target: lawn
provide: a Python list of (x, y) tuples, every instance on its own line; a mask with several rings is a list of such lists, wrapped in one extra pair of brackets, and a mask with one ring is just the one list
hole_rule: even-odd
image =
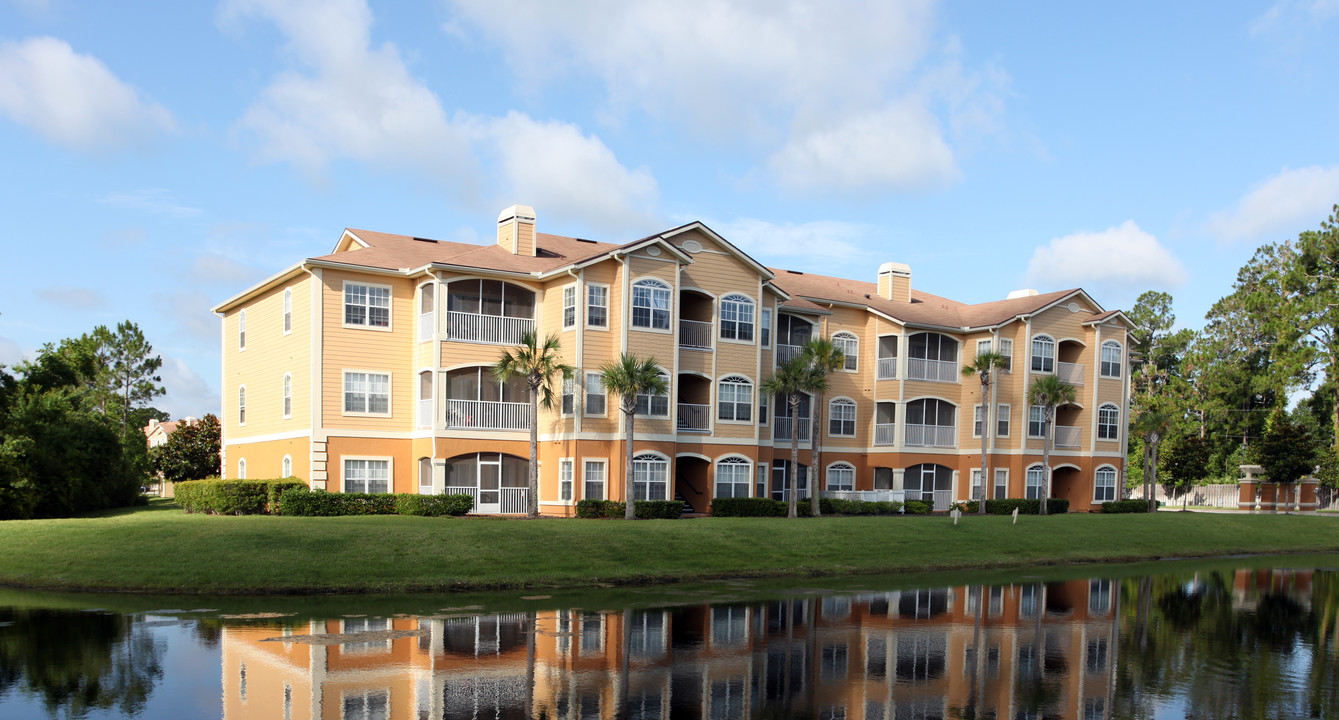
[(550, 588), (722, 578), (844, 574), (997, 567), (1250, 553), (1339, 551), (1339, 523), (1332, 517), (1177, 513), (1021, 517), (1015, 527), (1009, 517), (965, 517), (957, 528), (945, 517), (874, 517), (810, 519), (714, 518), (626, 522), (621, 520), (373, 517), (305, 518), (259, 516), (227, 517), (182, 514), (170, 501), (153, 501), (149, 507), (105, 513), (89, 518), (0, 522), (0, 585), (73, 590), (126, 590), (166, 593), (410, 592), (500, 588)]

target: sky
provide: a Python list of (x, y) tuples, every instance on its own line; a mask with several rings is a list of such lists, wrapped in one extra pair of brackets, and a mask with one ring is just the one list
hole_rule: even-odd
[(244, 0), (116, 3), (63, 0), (0, 0), (0, 364), (13, 364), (47, 343), (130, 318), (161, 353), (166, 394), (154, 404), (178, 417), (219, 411), (220, 328), (209, 308), (305, 257), (329, 253), (345, 227), (468, 242), (492, 243), (497, 212), (517, 202), (536, 208), (538, 231), (622, 243), (699, 219), (764, 264), (873, 281), (879, 263), (910, 264), (915, 288), (968, 303), (1002, 299), (1012, 290), (1082, 287), (1107, 309), (1129, 308), (1146, 289), (1170, 292), (1180, 326), (1196, 328), (1257, 248), (1319, 227), (1339, 200), (1339, 0), (1259, 2), (995, 3), (918, 0), (642, 0), (458, 0), (372, 4), (362, 0)]

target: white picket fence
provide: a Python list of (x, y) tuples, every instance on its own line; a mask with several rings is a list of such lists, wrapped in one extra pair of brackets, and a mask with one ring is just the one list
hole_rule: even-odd
[[(1165, 488), (1160, 485), (1156, 487), (1155, 498), (1169, 507), (1176, 507), (1184, 505), (1230, 509), (1238, 509), (1240, 490), (1238, 484), (1216, 484), (1214, 485), (1194, 486), (1182, 492), (1180, 487), (1174, 495), (1169, 496)], [(1318, 510), (1339, 510), (1339, 490), (1325, 487), (1317, 487)], [(1144, 499), (1143, 487), (1136, 487), (1129, 492), (1129, 499)], [(1290, 494), (1289, 502), (1294, 498)]]

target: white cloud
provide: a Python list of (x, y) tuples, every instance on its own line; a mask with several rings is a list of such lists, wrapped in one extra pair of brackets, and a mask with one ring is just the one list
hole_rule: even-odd
[(220, 321), (209, 309), (215, 305), (220, 298), (212, 298), (198, 290), (191, 290), (166, 293), (152, 293), (151, 298), (155, 309), (173, 322), (172, 332), (174, 337), (183, 340), (193, 340), (205, 347), (216, 347), (220, 340)]
[(77, 310), (92, 310), (100, 307), (106, 302), (102, 295), (90, 289), (68, 285), (58, 285), (39, 289), (34, 292), (38, 298), (46, 302), (66, 308)]
[(18, 342), (6, 337), (0, 336), (0, 365), (10, 368), (15, 364), (23, 360), (27, 354), (25, 354)]
[(1308, 26), (1312, 29), (1329, 19), (1339, 15), (1339, 0), (1278, 0), (1260, 15), (1253, 19), (1248, 28), (1253, 36), (1276, 30), (1286, 24)]
[(167, 411), (175, 420), (190, 416), (198, 418), (207, 413), (219, 414), (221, 405), (219, 393), (214, 389), (191, 367), (181, 359), (169, 356), (163, 356), (163, 362), (159, 373), (166, 391), (165, 395), (155, 400), (153, 404), (160, 409)]
[(1285, 169), (1251, 188), (1232, 208), (1211, 214), (1204, 230), (1222, 241), (1263, 241), (1282, 240), (1303, 230), (1315, 228), (1330, 214), (1332, 208), (1339, 200), (1339, 166), (1322, 167), (1314, 166), (1293, 170)]
[(98, 201), (106, 204), (144, 212), (178, 218), (190, 217), (200, 214), (202, 209), (182, 204), (175, 200), (168, 189), (154, 188), (126, 192), (117, 192), (99, 196)]
[(141, 97), (135, 88), (121, 81), (97, 58), (75, 52), (68, 43), (53, 37), (37, 37), (18, 42), (0, 42), (0, 114), (43, 135), (52, 142), (77, 150), (101, 150), (146, 144), (160, 133), (174, 131), (175, 123), (171, 113), (159, 105)]
[(808, 263), (815, 262), (816, 248), (821, 248), (821, 257), (841, 258), (843, 262), (869, 254), (861, 246), (870, 233), (872, 228), (860, 224), (837, 221), (814, 221), (803, 223), (777, 223), (751, 218), (744, 218), (726, 222), (704, 221), (711, 229), (763, 264), (774, 263), (777, 257), (801, 257)]
[(1152, 235), (1139, 228), (1132, 219), (1118, 226), (1099, 232), (1082, 231), (1051, 240), (1049, 244), (1036, 249), (1029, 263), (1026, 274), (1028, 284), (1041, 288), (1056, 289), (1078, 286), (1100, 294), (1121, 294), (1129, 290), (1165, 289), (1178, 287), (1186, 281), (1186, 273), (1180, 261)]

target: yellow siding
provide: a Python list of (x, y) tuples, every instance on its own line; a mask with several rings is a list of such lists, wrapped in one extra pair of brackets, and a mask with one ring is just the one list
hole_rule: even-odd
[[(417, 344), (417, 314), (415, 304), (415, 280), (342, 271), (326, 270), (323, 274), (323, 295), (324, 317), (322, 345), (323, 359), (322, 393), (325, 398), (322, 421), (325, 428), (394, 431), (410, 431), (415, 425), (415, 401), (417, 389), (417, 369), (413, 350)], [(344, 285), (346, 281), (389, 286), (391, 290), (391, 331), (385, 331), (343, 326), (344, 308)], [(391, 374), (391, 417), (352, 416), (343, 414), (344, 370)]]
[[(241, 307), (230, 311), (224, 315), (224, 353), (223, 423), (225, 436), (230, 439), (298, 431), (309, 427), (311, 400), (311, 336), (309, 276), (303, 275), (264, 293), (246, 304), (246, 350), (238, 350), (238, 325)], [(289, 419), (283, 418), (282, 385), (285, 372), (292, 375), (292, 405)], [(285, 289), (291, 290), (292, 305), (291, 332), (285, 335), (283, 331), (283, 296)], [(238, 388), (246, 385), (247, 421), (245, 427), (238, 424)]]

